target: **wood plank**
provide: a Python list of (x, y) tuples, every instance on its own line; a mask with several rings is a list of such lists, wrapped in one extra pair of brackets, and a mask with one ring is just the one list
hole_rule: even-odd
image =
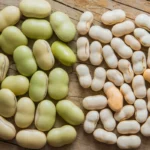
[(99, 14), (100, 15), (101, 15), (108, 10), (119, 9), (117, 8), (123, 9), (126, 13), (128, 18), (132, 19), (134, 20), (137, 15), (142, 13), (149, 14), (147, 13), (146, 13), (140, 10), (138, 10), (134, 8), (130, 7), (126, 5), (124, 5), (115, 1), (109, 0), (95, 0), (91, 1), (87, 0), (82, 1), (82, 0), (55, 0), (66, 5), (69, 5), (70, 7), (74, 7), (73, 6), (80, 10), (81, 9), (85, 11), (86, 10), (88, 10)]
[(150, 13), (150, 1), (146, 0), (113, 0), (115, 1), (121, 3), (119, 4), (124, 4), (128, 6), (136, 9), (141, 10), (145, 12)]

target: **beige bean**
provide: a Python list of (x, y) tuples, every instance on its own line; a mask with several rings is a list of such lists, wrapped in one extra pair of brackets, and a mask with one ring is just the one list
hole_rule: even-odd
[(110, 109), (106, 108), (100, 111), (100, 118), (105, 130), (109, 131), (113, 131), (114, 130), (116, 126), (116, 122), (114, 118), (113, 119), (113, 115)]
[(121, 72), (122, 72), (124, 79), (126, 83), (130, 83), (132, 80), (134, 76), (134, 74), (131, 64), (128, 60), (124, 59), (120, 59), (118, 63), (118, 67)]
[(103, 43), (109, 43), (112, 39), (112, 34), (110, 30), (97, 25), (95, 25), (91, 27), (89, 31), (89, 35), (90, 37)]
[(44, 133), (40, 131), (33, 129), (24, 129), (26, 130), (21, 130), (17, 133), (16, 138), (16, 140), (19, 146), (20, 145), (22, 147), (32, 149), (41, 149), (46, 143), (46, 137)]
[(82, 103), (84, 108), (88, 110), (99, 110), (105, 108), (107, 105), (107, 100), (105, 96), (101, 95), (97, 95), (93, 96), (89, 96), (84, 98)]
[(102, 67), (97, 67), (94, 72), (94, 77), (92, 81), (91, 88), (93, 91), (99, 91), (103, 88), (106, 78), (106, 70)]
[(39, 67), (43, 70), (50, 70), (53, 66), (55, 64), (55, 60), (50, 47), (49, 43), (45, 40), (42, 40), (40, 39), (36, 41), (33, 46), (33, 54)]
[(130, 35), (126, 35), (124, 39), (125, 43), (129, 46), (134, 50), (140, 50), (141, 48), (141, 44), (140, 43), (134, 36)]
[(109, 81), (113, 82), (116, 86), (120, 86), (124, 83), (124, 79), (121, 73), (116, 69), (108, 69), (106, 74)]
[(137, 51), (133, 53), (132, 58), (133, 70), (135, 74), (142, 74), (145, 70), (147, 67), (145, 54), (141, 51)]
[(121, 94), (122, 93), (124, 97), (124, 98), (128, 104), (133, 104), (135, 101), (135, 96), (133, 92), (131, 87), (129, 87), (131, 86), (125, 83), (120, 87)]
[(148, 48), (148, 52), (147, 59), (147, 65), (150, 69), (150, 48)]
[(91, 25), (93, 22), (94, 17), (92, 13), (93, 12), (87, 11), (86, 11), (83, 13), (82, 14), (80, 17), (80, 19), (77, 25), (77, 30), (79, 34), (83, 35), (87, 34), (89, 30)]
[(135, 27), (135, 25), (131, 20), (127, 20), (123, 22), (117, 24), (112, 27), (112, 34), (117, 37), (120, 37), (130, 33), (134, 31)]
[(9, 60), (7, 56), (1, 53), (0, 54), (0, 83), (5, 79), (7, 72), (9, 68)]
[(150, 116), (149, 116), (145, 123), (141, 126), (141, 134), (146, 137), (149, 137), (150, 135)]
[(133, 79), (132, 83), (132, 87), (134, 92), (134, 95), (138, 98), (142, 98), (146, 97), (146, 90), (145, 81), (142, 75), (136, 75)]
[(118, 59), (115, 54), (113, 48), (112, 50), (111, 46), (107, 45), (105, 45), (102, 49), (104, 59), (108, 66), (113, 69), (116, 68), (117, 68), (118, 64)]
[(92, 133), (95, 129), (99, 120), (99, 113), (96, 111), (89, 111), (86, 116), (83, 127), (85, 132), (88, 133)]
[(77, 66), (76, 69), (76, 70), (78, 77), (80, 85), (84, 88), (89, 88), (90, 87), (92, 82), (92, 78), (90, 74), (89, 68), (85, 65), (83, 64), (81, 64)]
[(77, 55), (79, 59), (79, 60), (84, 61), (88, 60), (89, 56), (89, 40), (85, 37), (80, 37), (79, 39), (78, 37), (77, 44)]
[(139, 136), (135, 135), (131, 135), (127, 136), (122, 136), (118, 137), (117, 142), (118, 147), (121, 149), (134, 149), (138, 148), (141, 144), (141, 140)]
[(16, 111), (17, 101), (16, 97), (13, 92), (8, 89), (1, 89), (0, 92), (0, 115), (7, 118), (12, 117), (15, 113)]
[(115, 113), (114, 116), (115, 120), (119, 122), (124, 120), (128, 119), (134, 115), (134, 111), (135, 111), (134, 107), (131, 105), (125, 105), (120, 111)]
[(148, 82), (150, 83), (150, 69), (146, 69), (143, 74), (144, 79)]
[(150, 16), (149, 16), (146, 14), (140, 14), (136, 16), (135, 20), (135, 24), (139, 27), (143, 28), (149, 31), (150, 31)]
[(135, 113), (135, 119), (140, 123), (144, 123), (146, 120), (148, 116), (148, 112), (145, 100), (141, 99), (137, 99), (134, 104), (135, 110), (136, 110)]
[(116, 112), (121, 110), (123, 106), (123, 97), (121, 93), (117, 87), (112, 83), (110, 82), (106, 82), (104, 85), (104, 92), (106, 95), (108, 99), (108, 104), (111, 109)]
[(147, 93), (147, 101), (148, 99), (147, 108), (150, 113), (150, 88), (148, 88)]
[(0, 117), (0, 138), (4, 139), (5, 140), (11, 140), (15, 137), (16, 133), (16, 129), (15, 129), (14, 125), (1, 116)]
[(133, 120), (125, 120), (127, 121), (122, 121), (117, 125), (117, 129), (118, 133), (123, 134), (134, 134), (139, 132), (140, 130), (140, 125), (137, 121)]
[(126, 45), (122, 39), (118, 38), (113, 38), (111, 41), (111, 46), (118, 55), (122, 58), (127, 59), (131, 57), (133, 53), (132, 49), (128, 46)]
[(101, 20), (104, 24), (108, 25), (111, 25), (124, 21), (126, 17), (126, 13), (121, 9), (113, 9), (115, 10), (108, 11), (102, 14), (104, 15), (101, 16)]
[(148, 32), (144, 29), (140, 28), (136, 28), (134, 31), (134, 36), (139, 40), (142, 45), (146, 47), (150, 47), (150, 36), (149, 32)]
[(15, 116), (15, 121), (16, 125), (20, 128), (26, 128), (31, 125), (32, 121), (33, 122), (35, 110), (35, 105), (31, 99), (27, 97), (23, 97), (19, 99), (17, 105), (17, 110)]
[(115, 134), (112, 132), (108, 132), (103, 129), (98, 128), (98, 129), (95, 130), (93, 134), (94, 137), (97, 141), (108, 144), (115, 144), (117, 142), (117, 138), (116, 134)]
[(96, 41), (93, 41), (90, 46), (90, 60), (91, 64), (97, 66), (101, 64), (103, 60), (102, 51), (102, 44), (101, 46), (100, 42)]

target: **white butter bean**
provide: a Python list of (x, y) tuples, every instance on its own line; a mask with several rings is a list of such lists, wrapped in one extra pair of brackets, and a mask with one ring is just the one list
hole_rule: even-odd
[(89, 56), (89, 42), (87, 38), (85, 37), (80, 37), (79, 39), (78, 37), (77, 44), (77, 55), (79, 59), (79, 60), (84, 61), (88, 60)]
[(145, 123), (141, 126), (141, 134), (144, 136), (149, 137), (150, 135), (150, 116), (149, 116)]
[(89, 30), (94, 18), (92, 13), (88, 11), (86, 11), (80, 16), (80, 20), (78, 24), (77, 25), (77, 30), (79, 34), (83, 35), (87, 34)]
[(139, 132), (140, 130), (140, 125), (137, 121), (133, 120), (125, 120), (127, 121), (122, 121), (117, 125), (117, 129), (118, 133), (123, 134), (134, 134)]
[(120, 111), (115, 113), (114, 116), (115, 120), (119, 122), (120, 121), (122, 121), (128, 119), (134, 115), (134, 111), (135, 111), (134, 107), (131, 105), (127, 105), (123, 107)]
[(91, 133), (95, 130), (97, 123), (99, 120), (99, 113), (96, 111), (91, 111), (87, 113), (86, 118), (84, 122), (83, 128), (84, 126), (84, 131), (87, 133)]
[(83, 64), (81, 64), (76, 67), (76, 71), (78, 76), (80, 85), (84, 88), (89, 88), (90, 87), (92, 82), (92, 78), (90, 74), (89, 68), (85, 65)]
[(100, 118), (105, 130), (109, 131), (113, 131), (114, 130), (116, 126), (116, 122), (114, 118), (113, 119), (113, 115), (110, 109), (106, 108), (100, 111)]
[(125, 43), (129, 46), (134, 50), (140, 50), (141, 48), (141, 44), (140, 43), (134, 36), (130, 35), (126, 35), (124, 39)]
[(102, 49), (104, 60), (105, 58), (105, 61), (109, 67), (113, 69), (116, 68), (117, 68), (118, 64), (118, 59), (115, 54), (112, 48), (110, 47), (112, 46), (106, 45), (102, 48)]
[(93, 134), (94, 137), (97, 141), (108, 144), (115, 144), (117, 141), (117, 136), (112, 132), (108, 132), (103, 129), (99, 129), (101, 128), (97, 129), (96, 129)]
[(134, 74), (131, 64), (128, 60), (124, 59), (120, 59), (118, 63), (118, 67), (119, 69), (123, 74), (125, 82), (130, 83), (132, 80), (134, 76)]
[(142, 45), (146, 47), (150, 47), (150, 36), (149, 32), (148, 32), (144, 29), (140, 28), (136, 28), (134, 31), (134, 36), (139, 40)]
[(107, 98), (105, 96), (101, 95), (97, 95), (93, 96), (89, 96), (84, 98), (82, 103), (84, 108), (88, 110), (99, 110), (105, 108), (107, 105)]
[(89, 31), (89, 35), (90, 37), (103, 43), (109, 43), (112, 39), (112, 34), (110, 30), (97, 25), (93, 26), (92, 26)]
[(131, 85), (129, 85), (125, 83), (120, 87), (121, 94), (122, 93), (124, 97), (124, 98), (128, 104), (133, 104), (135, 101), (135, 96), (130, 86)]
[(101, 64), (103, 60), (102, 51), (102, 44), (101, 46), (100, 42), (96, 41), (93, 41), (90, 46), (90, 60), (91, 64), (97, 66)]
[(146, 90), (145, 81), (142, 75), (136, 75), (133, 79), (132, 83), (132, 87), (134, 92), (134, 95), (138, 98), (142, 98), (146, 97)]
[(115, 10), (105, 12), (101, 17), (101, 21), (105, 24), (107, 25), (111, 25), (124, 21), (126, 17), (126, 14), (123, 10), (119, 9), (113, 9)]
[(114, 69), (108, 69), (106, 75), (107, 73), (107, 77), (109, 81), (113, 82), (116, 86), (120, 86), (124, 83), (124, 79), (122, 75), (118, 70)]
[(113, 38), (111, 41), (111, 46), (120, 57), (123, 58), (127, 59), (131, 57), (133, 53), (132, 49), (128, 46), (126, 45), (122, 39), (118, 38)]
[(133, 53), (132, 58), (133, 70), (135, 74), (141, 74), (145, 71), (147, 67), (146, 63), (146, 59), (145, 54), (141, 51), (137, 51)]
[(150, 31), (150, 16), (149, 16), (145, 14), (139, 14), (137, 17), (136, 15), (135, 22), (137, 26), (145, 29), (149, 31)]
[(99, 91), (103, 88), (106, 78), (106, 70), (105, 69), (101, 67), (97, 67), (94, 72), (94, 78), (91, 85), (91, 89), (94, 91)]
[(150, 88), (148, 88), (147, 93), (147, 99), (148, 101), (147, 106), (149, 113), (150, 111)]
[(150, 48), (148, 48), (148, 52), (147, 61), (147, 65), (150, 69)]
[(117, 37), (120, 37), (130, 33), (134, 31), (135, 27), (135, 24), (130, 20), (126, 20), (126, 21), (119, 23), (113, 26), (112, 30), (112, 34)]
[(141, 144), (141, 140), (139, 136), (134, 135), (130, 135), (128, 136), (120, 136), (117, 140), (117, 144), (120, 149), (133, 149), (138, 148)]
[(137, 99), (134, 104), (136, 112), (135, 110), (135, 119), (140, 123), (144, 123), (146, 120), (148, 116), (148, 113), (146, 104), (145, 100), (141, 99)]

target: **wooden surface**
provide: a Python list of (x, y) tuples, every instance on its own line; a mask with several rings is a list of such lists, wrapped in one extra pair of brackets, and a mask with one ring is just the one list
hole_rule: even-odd
[[(123, 9), (127, 14), (127, 18), (134, 20), (135, 16), (141, 13), (150, 13), (150, 2), (143, 0), (90, 0), (48, 0), (50, 3), (52, 7), (52, 11), (60, 10), (61, 11), (67, 13), (76, 25), (82, 12), (86, 10), (92, 11), (95, 17), (94, 24), (101, 24), (100, 21), (100, 17), (105, 11), (114, 9), (119, 8)], [(76, 140), (73, 144), (59, 148), (54, 148), (47, 145), (41, 150), (119, 150), (119, 149), (116, 144), (114, 145), (108, 145), (100, 143), (94, 140), (93, 136), (91, 135), (86, 134), (83, 130), (83, 129), (82, 125), (76, 127), (78, 135)], [(70, 78), (69, 91), (69, 93), (67, 99), (71, 100), (80, 107), (82, 108), (85, 113), (86, 115), (86, 112), (82, 107), (82, 99), (87, 96), (100, 94), (104, 92), (94, 92), (90, 89), (84, 89), (80, 87), (75, 71), (75, 69), (76, 65), (80, 63), (79, 61), (72, 67), (66, 67), (57, 62), (55, 66), (60, 66), (65, 69), (68, 73)], [(19, 146), (18, 146), (15, 140), (9, 141), (0, 140), (0, 150), (24, 150), (26, 149)], [(20, 0), (0, 0), (0, 9), (2, 9), (6, 6), (9, 5), (13, 5), (18, 6)], [(142, 143), (139, 149), (137, 150), (149, 150), (150, 148), (150, 138), (146, 138), (140, 135), (141, 139), (142, 139)], [(11, 61), (10, 62), (10, 68), (8, 73), (9, 75), (13, 74), (17, 74), (16, 68), (14, 63), (11, 57), (9, 57)], [(54, 127), (58, 127), (64, 124), (66, 124), (61, 118), (57, 117), (57, 120)], [(76, 54), (76, 41), (77, 35), (75, 39), (75, 40), (69, 43), (69, 44)], [(88, 61), (86, 63), (90, 69), (92, 76), (93, 72), (96, 67), (92, 66)], [(56, 38), (55, 34), (49, 41), (51, 44)], [(33, 42), (35, 42), (30, 40), (29, 45), (32, 49)], [(20, 22), (17, 25), (19, 28), (24, 18), (22, 18)], [(102, 66), (107, 69), (106, 63), (102, 63), (101, 67)], [(7, 120), (9, 120), (14, 123), (12, 118), (11, 118)], [(33, 126), (32, 124), (30, 128), (34, 128), (34, 124)], [(98, 127), (102, 126), (99, 122)], [(17, 127), (17, 131), (19, 130)]]

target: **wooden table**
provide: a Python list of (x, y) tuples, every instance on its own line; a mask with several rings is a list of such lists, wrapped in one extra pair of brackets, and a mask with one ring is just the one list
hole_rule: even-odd
[[(53, 11), (59, 10), (68, 14), (74, 23), (77, 24), (78, 21), (80, 16), (83, 11), (88, 10), (93, 12), (95, 18), (94, 23), (95, 24), (101, 24), (100, 22), (100, 18), (102, 14), (108, 10), (119, 8), (123, 9), (126, 13), (128, 18), (134, 20), (135, 16), (141, 13), (146, 13), (146, 14), (150, 13), (150, 2), (145, 0), (47, 0), (50, 2)], [(82, 124), (81, 126), (76, 127), (78, 134), (76, 141), (72, 144), (61, 148), (54, 148), (47, 145), (41, 150), (118, 150), (119, 148), (115, 145), (108, 145), (100, 143), (94, 140), (93, 136), (91, 135), (86, 134), (83, 130)], [(69, 90), (69, 94), (67, 98), (71, 100), (76, 104), (81, 107), (85, 113), (87, 112), (82, 108), (82, 100), (82, 99), (87, 96), (93, 95), (100, 94), (100, 92), (94, 92), (90, 89), (84, 89), (80, 87), (75, 71), (75, 69), (76, 65), (80, 63), (79, 61), (72, 67), (65, 67), (59, 63), (57, 62), (55, 66), (60, 66), (65, 69), (68, 73), (70, 78)], [(9, 141), (0, 140), (0, 150), (23, 150), (26, 149), (19, 146), (18, 146), (15, 140)], [(9, 5), (13, 5), (18, 6), (20, 0), (0, 0), (0, 9), (2, 9), (7, 6)], [(150, 148), (150, 138), (146, 138), (140, 135), (142, 140), (142, 144), (138, 150), (149, 150)], [(10, 58), (10, 68), (8, 74), (15, 74), (17, 73), (14, 62), (13, 61), (11, 57)], [(55, 127), (58, 127), (64, 124), (66, 124), (62, 119), (58, 117), (56, 122)], [(75, 40), (69, 43), (69, 44), (76, 54), (76, 43), (77, 35), (75, 39)], [(96, 67), (92, 66), (88, 61), (86, 63), (89, 67), (92, 75), (95, 68)], [(49, 41), (51, 44), (56, 38), (56, 36), (53, 36)], [(29, 46), (32, 48), (33, 42), (35, 42), (30, 40)], [(20, 27), (20, 25), (25, 18), (22, 18), (20, 22), (17, 26)], [(106, 64), (104, 63), (101, 65), (105, 68), (107, 68)], [(99, 122), (98, 127), (102, 126)], [(13, 122), (13, 118), (10, 119), (10, 121)], [(31, 128), (34, 128), (34, 125), (32, 125)], [(18, 127), (17, 130), (19, 130)]]

